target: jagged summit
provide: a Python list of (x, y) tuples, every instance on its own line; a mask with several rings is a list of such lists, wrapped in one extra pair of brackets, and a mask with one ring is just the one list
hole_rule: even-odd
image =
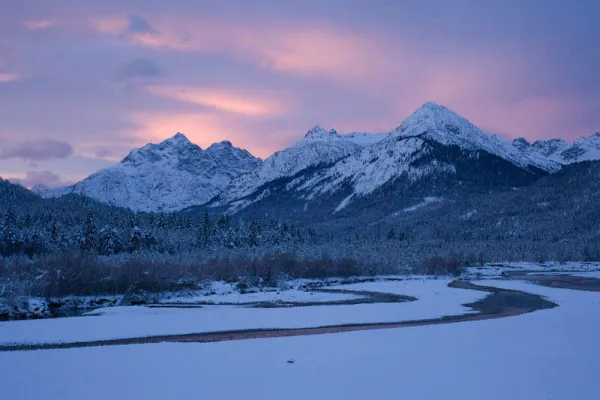
[(216, 146), (229, 147), (233, 147), (233, 143), (228, 140), (223, 140), (223, 141), (216, 143), (212, 144), (210, 147)]
[(174, 136), (163, 141), (161, 144), (191, 144), (191, 143), (187, 137), (182, 133), (181, 132), (177, 132)]
[(215, 151), (220, 152), (231, 152), (237, 150), (242, 150), (233, 146), (233, 145), (230, 141), (226, 140), (223, 141), (214, 143), (208, 147), (205, 151), (211, 152)]
[(303, 142), (326, 141), (338, 140), (342, 138), (338, 135), (335, 129), (327, 130), (321, 125), (316, 125), (307, 132), (302, 140)]
[(193, 147), (201, 149), (199, 146), (191, 142), (183, 133), (177, 132), (173, 137), (168, 138), (157, 144), (151, 143), (143, 147), (156, 148), (178, 148)]
[(203, 152), (201, 147), (189, 141), (186, 136), (181, 133), (175, 135), (157, 144), (150, 143), (140, 148), (132, 150), (121, 162), (121, 164), (137, 166), (147, 163), (154, 163), (166, 160), (174, 161), (182, 157), (188, 158), (198, 156)]
[(520, 137), (519, 138), (515, 138), (512, 143), (513, 146), (519, 149), (530, 146), (531, 144), (526, 138)]
[(569, 164), (582, 161), (596, 160), (600, 159), (600, 133), (595, 133), (587, 137), (580, 138), (570, 143), (560, 139), (537, 140), (531, 144), (528, 143), (527, 145), (513, 141), (513, 146), (525, 154), (540, 156), (560, 164)]

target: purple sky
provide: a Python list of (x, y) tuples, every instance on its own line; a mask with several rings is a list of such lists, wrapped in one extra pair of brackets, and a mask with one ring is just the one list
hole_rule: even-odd
[(0, 176), (23, 179), (28, 186), (40, 181), (52, 185), (77, 180), (120, 159), (132, 148), (182, 132), (203, 148), (225, 138), (261, 157), (292, 144), (316, 123), (344, 132), (357, 131), (382, 132), (391, 130), (428, 99), (444, 104), (486, 130), (511, 138), (523, 136), (531, 140), (555, 137), (571, 140), (600, 130), (600, 1), (577, 0), (439, 0), (365, 0), (241, 1), (163, 0), (21, 0), (0, 2)]

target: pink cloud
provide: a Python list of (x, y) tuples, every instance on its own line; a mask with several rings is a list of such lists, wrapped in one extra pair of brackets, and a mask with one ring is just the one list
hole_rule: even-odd
[[(108, 16), (95, 19), (93, 24), (98, 32), (126, 40), (130, 43), (163, 51), (228, 53), (240, 59), (251, 61), (264, 68), (301, 74), (322, 75), (335, 78), (358, 79), (364, 80), (381, 74), (382, 70), (399, 72), (403, 69), (394, 54), (386, 43), (365, 33), (353, 33), (346, 30), (332, 28), (320, 23), (310, 24), (291, 23), (283, 24), (274, 23), (266, 25), (240, 25), (228, 21), (167, 15), (152, 15), (147, 17), (153, 32), (136, 32), (124, 35), (128, 28), (128, 22), (126, 16)], [(394, 46), (399, 47), (397, 38)]]
[(0, 73), (0, 83), (6, 83), (16, 81), (22, 79), (22, 76), (18, 74), (14, 73)]
[(39, 20), (34, 20), (26, 21), (24, 22), (24, 26), (28, 29), (34, 31), (47, 29), (55, 26), (56, 25), (56, 21), (48, 19), (43, 19)]
[(168, 113), (160, 112), (139, 113), (133, 116), (135, 122), (142, 127), (135, 133), (138, 138), (139, 145), (151, 142), (159, 142), (173, 135), (177, 132), (182, 132), (193, 142), (205, 148), (216, 142), (227, 140), (231, 141), (235, 146), (247, 149), (255, 155), (263, 158), (284, 147), (292, 136), (298, 135), (298, 131), (289, 131), (278, 129), (267, 130), (262, 127), (253, 127), (245, 118), (239, 119), (220, 114), (184, 113)]
[(217, 110), (249, 116), (269, 116), (280, 115), (287, 108), (281, 98), (277, 98), (272, 94), (265, 91), (257, 91), (220, 89), (194, 86), (150, 86), (146, 88), (151, 94), (178, 100), (203, 106), (211, 107)]

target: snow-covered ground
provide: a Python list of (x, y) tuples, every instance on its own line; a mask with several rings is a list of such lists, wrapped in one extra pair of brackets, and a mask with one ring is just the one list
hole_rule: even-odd
[(473, 277), (480, 276), (488, 277), (493, 276), (499, 276), (506, 272), (526, 272), (533, 271), (543, 273), (550, 273), (557, 272), (574, 275), (578, 275), (581, 273), (587, 273), (596, 271), (600, 271), (600, 263), (596, 262), (545, 262), (541, 263), (529, 262), (514, 262), (492, 263), (486, 264), (481, 267), (467, 267), (467, 276)]
[(588, 272), (572, 272), (568, 273), (569, 275), (582, 277), (593, 278), (600, 278), (600, 271), (592, 271)]
[(212, 343), (136, 345), (60, 350), (0, 353), (0, 373), (3, 398), (14, 400), (43, 398), (67, 400), (72, 399), (182, 399), (186, 398), (253, 399), (461, 399), (510, 399), (537, 400), (560, 399), (597, 400), (600, 389), (597, 377), (600, 349), (597, 344), (600, 330), (600, 293), (551, 288), (515, 281), (486, 281), (481, 283), (541, 294), (558, 303), (560, 307), (509, 318), (431, 326), (310, 336)]
[(176, 297), (165, 298), (158, 301), (163, 304), (194, 303), (212, 303), (216, 304), (227, 303), (233, 303), (240, 304), (260, 302), (295, 302), (299, 303), (314, 302), (327, 302), (357, 299), (363, 297), (355, 295), (343, 293), (334, 293), (316, 292), (293, 289), (277, 291), (274, 290), (270, 291), (243, 293), (233, 291), (229, 293), (219, 294)]
[(102, 308), (90, 313), (86, 316), (55, 319), (14, 321), (0, 323), (0, 344), (21, 343), (46, 343), (86, 341), (121, 338), (264, 328), (292, 328), (361, 323), (394, 322), (464, 314), (472, 310), (461, 305), (484, 298), (487, 293), (446, 287), (451, 279), (411, 279), (403, 281), (385, 281), (338, 286), (345, 289), (375, 291), (410, 295), (417, 297), (418, 301), (399, 303), (312, 306), (291, 308), (247, 308), (232, 306), (209, 306), (201, 308), (151, 308), (139, 306)]

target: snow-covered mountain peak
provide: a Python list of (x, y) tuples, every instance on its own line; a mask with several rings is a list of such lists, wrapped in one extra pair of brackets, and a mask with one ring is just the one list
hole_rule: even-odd
[(228, 140), (223, 140), (223, 141), (213, 144), (211, 147), (216, 145), (226, 147), (233, 147), (233, 144)]
[(160, 143), (160, 145), (166, 145), (164, 146), (173, 145), (177, 146), (184, 145), (188, 145), (192, 144), (189, 140), (183, 133), (179, 132), (178, 132), (172, 137), (167, 139)]
[(233, 145), (230, 141), (226, 140), (220, 142), (214, 143), (205, 150), (205, 151), (212, 152), (234, 152), (241, 149), (239, 149), (233, 146)]
[(433, 101), (428, 101), (423, 104), (418, 110), (421, 110), (422, 112), (429, 111), (433, 113), (453, 112), (451, 110), (444, 106)]
[(316, 125), (308, 131), (305, 135), (301, 142), (324, 142), (336, 140), (340, 140), (342, 138), (337, 133), (335, 129), (327, 130), (321, 125)]
[(569, 144), (560, 139), (551, 139), (549, 140), (537, 140), (531, 144), (532, 148), (543, 156), (548, 157), (557, 152), (565, 149)]
[(73, 186), (53, 190), (41, 194), (47, 197), (58, 197), (71, 193), (83, 194), (109, 204), (125, 207), (138, 211), (176, 211), (190, 206), (202, 204), (214, 197), (237, 176), (250, 172), (261, 164), (261, 160), (253, 156), (245, 150), (234, 147), (229, 141), (217, 142), (205, 150), (192, 143), (183, 134), (179, 133), (174, 136), (157, 144), (148, 144), (141, 148), (133, 150), (118, 164), (99, 171)]
[(440, 139), (444, 142), (452, 141), (451, 136), (462, 136), (466, 139), (487, 135), (467, 120), (446, 107), (433, 102), (427, 102), (418, 109), (406, 119), (396, 128), (395, 133), (404, 136), (409, 136), (426, 135), (433, 139)]
[(195, 158), (199, 157), (203, 151), (201, 147), (190, 142), (184, 134), (178, 133), (175, 135), (157, 144), (150, 143), (140, 148), (132, 150), (121, 162), (121, 164), (135, 167), (147, 163), (157, 163), (163, 161), (174, 161), (183, 158)]
[(261, 158), (256, 158), (246, 150), (235, 147), (229, 140), (226, 140), (213, 144), (204, 151), (204, 155), (215, 159), (217, 162), (226, 164), (232, 166), (243, 166), (251, 159), (257, 168), (262, 162)]
[(519, 141), (516, 146), (511, 146), (511, 144), (498, 136), (490, 136), (470, 122), (470, 121), (444, 106), (431, 102), (427, 102), (406, 119), (395, 131), (395, 135), (402, 137), (418, 137), (435, 141), (444, 145), (456, 145), (465, 150), (477, 151), (481, 150), (496, 155), (521, 167), (534, 166), (549, 171), (555, 170), (559, 167), (555, 163), (535, 154), (522, 152), (517, 147), (524, 144)]

